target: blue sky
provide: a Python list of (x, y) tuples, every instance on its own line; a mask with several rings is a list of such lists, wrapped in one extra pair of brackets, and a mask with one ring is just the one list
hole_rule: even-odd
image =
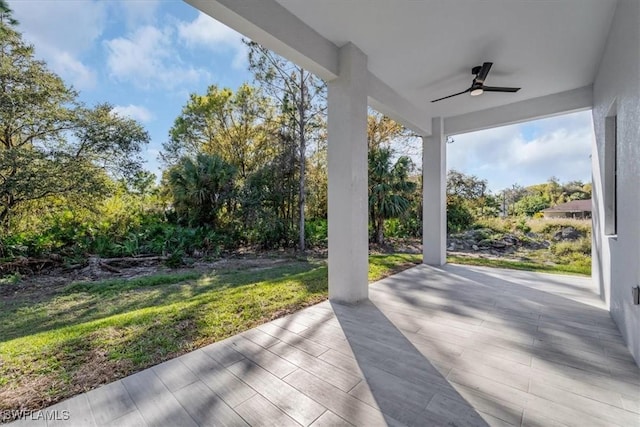
[[(24, 38), (35, 46), (36, 56), (47, 61), (50, 68), (80, 92), (80, 99), (90, 105), (100, 102), (110, 102), (120, 113), (139, 120), (150, 133), (152, 141), (144, 154), (147, 169), (158, 173), (158, 153), (174, 120), (191, 93), (202, 92), (211, 84), (236, 89), (243, 81), (251, 81), (251, 75), (247, 71), (246, 50), (242, 44), (240, 35), (181, 1), (141, 0), (114, 1), (102, 0), (9, 0)], [(455, 143), (448, 145), (448, 167), (487, 179), (491, 189), (498, 190), (515, 184), (528, 185), (545, 181), (553, 175), (564, 181), (577, 179), (590, 181), (590, 153), (593, 136), (590, 113), (586, 112), (454, 137)]]

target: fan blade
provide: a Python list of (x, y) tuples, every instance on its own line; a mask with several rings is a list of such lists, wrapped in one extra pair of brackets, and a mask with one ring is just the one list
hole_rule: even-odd
[(505, 87), (501, 87), (483, 86), (483, 91), (488, 92), (509, 92), (511, 93), (519, 91), (522, 88)]
[(484, 62), (482, 66), (475, 79), (474, 78), (474, 83), (476, 83), (483, 84), (493, 64), (492, 62)]
[(453, 97), (469, 92), (472, 89), (470, 88), (469, 88), (464, 91), (454, 94), (437, 99), (430, 101), (433, 102), (431, 103), (436, 102)]

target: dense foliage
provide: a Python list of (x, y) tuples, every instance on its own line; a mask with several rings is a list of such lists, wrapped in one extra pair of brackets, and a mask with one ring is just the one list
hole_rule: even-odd
[[(256, 44), (248, 42), (249, 68), (257, 85), (243, 84), (236, 91), (211, 84), (204, 93), (192, 93), (173, 123), (161, 153), (164, 169), (159, 184), (154, 175), (143, 170), (139, 152), (150, 137), (138, 122), (116, 114), (108, 103), (89, 107), (78, 101), (78, 94), (33, 56), (33, 47), (25, 44), (6, 5), (0, 1), (0, 212), (0, 258), (9, 261), (22, 257), (57, 257), (72, 265), (93, 254), (105, 257), (150, 254), (163, 255), (179, 262), (183, 256), (217, 256), (221, 251), (247, 245), (265, 249), (323, 247), (327, 244), (327, 186), (326, 89), (324, 83), (313, 75)], [(387, 238), (420, 237), (422, 227), (421, 175), (412, 162), (411, 144), (416, 136), (389, 118), (370, 110), (368, 121), (369, 173), (368, 195), (371, 243), (383, 244)], [(590, 197), (590, 185), (579, 182), (560, 184), (557, 179), (525, 188), (516, 185), (497, 194), (490, 193), (487, 181), (455, 171), (449, 171), (447, 185), (448, 230), (465, 230), (480, 220), (505, 215), (534, 216), (543, 208), (562, 202)]]
[(81, 197), (108, 194), (110, 180), (119, 177), (131, 178), (142, 169), (138, 154), (141, 148), (149, 139), (147, 132), (133, 120), (118, 116), (107, 103), (90, 108), (77, 101), (77, 93), (70, 88), (42, 62), (34, 59), (33, 47), (25, 44), (20, 35), (14, 28), (15, 21), (7, 18), (9, 11), (5, 10), (0, 21), (0, 226), (5, 232), (10, 231), (12, 218), (19, 208), (32, 202), (56, 196)]
[(271, 51), (254, 42), (245, 41), (248, 48), (249, 69), (254, 75), (254, 79), (276, 105), (281, 118), (281, 133), (288, 135), (295, 148), (298, 173), (297, 207), (298, 221), (298, 248), (303, 251), (306, 247), (305, 228), (307, 189), (307, 161), (309, 144), (315, 142), (317, 152), (322, 145), (326, 115), (326, 87), (325, 83), (303, 68), (283, 58)]

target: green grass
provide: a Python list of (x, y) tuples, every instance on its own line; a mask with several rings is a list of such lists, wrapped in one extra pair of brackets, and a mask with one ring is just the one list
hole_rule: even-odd
[[(252, 270), (224, 270), (203, 274), (193, 272), (149, 276), (126, 280), (121, 279), (95, 282), (73, 283), (35, 303), (28, 298), (17, 297), (0, 302), (0, 409), (36, 409), (202, 346), (236, 334), (257, 325), (327, 298), (327, 267), (323, 261), (293, 261), (284, 265)], [(370, 257), (369, 280), (374, 281), (420, 262), (419, 255), (375, 255)]]
[(591, 269), (590, 265), (576, 264), (559, 264), (549, 265), (534, 261), (522, 261), (502, 259), (471, 257), (452, 255), (447, 255), (447, 262), (458, 264), (482, 266), (488, 267), (501, 268), (552, 273), (570, 274), (591, 276)]

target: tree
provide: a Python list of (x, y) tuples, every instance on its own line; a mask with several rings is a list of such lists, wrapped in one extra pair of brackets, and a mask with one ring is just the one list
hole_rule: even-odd
[(487, 191), (487, 181), (479, 178), (473, 175), (467, 175), (455, 170), (449, 170), (447, 176), (447, 196), (455, 196), (470, 201), (480, 199), (486, 195)]
[(508, 215), (512, 213), (513, 205), (519, 201), (523, 197), (527, 194), (527, 190), (522, 186), (516, 183), (511, 186), (513, 187), (502, 190), (498, 195), (498, 196), (501, 201), (503, 209), (502, 210), (504, 215)]
[(586, 200), (591, 198), (591, 184), (586, 184), (581, 181), (577, 180), (568, 182), (562, 185), (562, 190), (563, 196), (565, 201), (580, 200)]
[(156, 175), (150, 172), (142, 170), (134, 174), (128, 182), (125, 182), (128, 191), (134, 194), (145, 196), (150, 195), (157, 191), (158, 188), (156, 184)]
[[(451, 218), (450, 223), (450, 228), (455, 229), (461, 229), (470, 225), (474, 217), (496, 216), (498, 211), (498, 202), (487, 188), (488, 185), (487, 180), (481, 179), (473, 175), (467, 175), (455, 170), (450, 170), (447, 175), (447, 198), (448, 214)], [(459, 217), (459, 221), (454, 219)]]
[(194, 159), (184, 156), (178, 164), (168, 171), (168, 186), (174, 201), (174, 207), (179, 216), (187, 220), (192, 225), (217, 227), (219, 214), (224, 205), (234, 194), (234, 179), (236, 172), (236, 168), (223, 160), (220, 156), (200, 153)]
[(371, 149), (383, 147), (389, 147), (393, 144), (395, 150), (399, 151), (403, 154), (412, 154), (410, 146), (412, 142), (417, 136), (403, 126), (386, 116), (370, 109), (368, 114), (367, 127), (368, 147)]
[(3, 25), (0, 26), (0, 35), (4, 36), (7, 32), (6, 25), (13, 27), (17, 26), (20, 23), (15, 19), (14, 19), (12, 15), (12, 11), (8, 5), (5, 0), (0, 0), (0, 21)]
[(538, 194), (528, 194), (515, 203), (513, 207), (514, 213), (517, 215), (527, 216), (531, 217), (538, 212), (551, 206), (549, 200), (542, 195)]
[(235, 93), (227, 88), (220, 89), (215, 85), (209, 86), (206, 93), (202, 95), (193, 93), (169, 132), (169, 141), (163, 144), (162, 156), (167, 164), (176, 164), (184, 155), (194, 157), (202, 152), (217, 155), (236, 167), (241, 179), (244, 179), (264, 162), (270, 151), (270, 140), (276, 121), (272, 114), (272, 107), (266, 98), (260, 94), (258, 90), (245, 83)]
[(313, 153), (310, 157), (307, 172), (307, 184), (309, 192), (307, 200), (307, 211), (312, 219), (326, 219), (328, 214), (328, 186), (327, 153), (326, 148)]
[(265, 248), (271, 248), (289, 246), (295, 241), (295, 198), (297, 190), (296, 167), (296, 157), (295, 148), (291, 143), (289, 134), (282, 134), (274, 142), (277, 148), (277, 154), (260, 169), (248, 177), (243, 189), (242, 206), (242, 214), (245, 230), (249, 230), (248, 240)]
[(267, 93), (275, 99), (280, 107), (284, 120), (285, 127), (284, 131), (295, 137), (292, 139), (297, 142), (299, 175), (298, 183), (299, 247), (301, 251), (305, 251), (305, 213), (306, 191), (306, 167), (307, 145), (320, 128), (324, 126), (324, 113), (326, 109), (326, 87), (325, 83), (303, 68), (292, 63), (254, 42), (245, 41), (249, 49), (249, 68), (254, 74), (255, 80), (261, 83)]
[(471, 212), (461, 199), (448, 197), (446, 202), (447, 216), (447, 230), (449, 233), (462, 231), (468, 229), (473, 224), (474, 218)]
[(410, 205), (409, 195), (416, 190), (416, 183), (409, 180), (409, 176), (414, 166), (410, 158), (406, 156), (402, 156), (393, 162), (393, 152), (389, 147), (377, 148), (369, 150), (368, 160), (369, 164), (369, 212), (375, 235), (375, 241), (379, 244), (384, 244), (384, 220), (399, 217), (409, 209)]
[(43, 62), (34, 59), (33, 47), (24, 43), (20, 34), (14, 28), (16, 24), (5, 2), (0, 4), (0, 226), (8, 230), (12, 213), (20, 204), (57, 195), (74, 195), (107, 193), (110, 177), (128, 177), (141, 169), (140, 149), (149, 139), (147, 132), (136, 121), (118, 116), (108, 104), (101, 104), (91, 110), (77, 101), (77, 93), (66, 85), (58, 76), (48, 70)]

